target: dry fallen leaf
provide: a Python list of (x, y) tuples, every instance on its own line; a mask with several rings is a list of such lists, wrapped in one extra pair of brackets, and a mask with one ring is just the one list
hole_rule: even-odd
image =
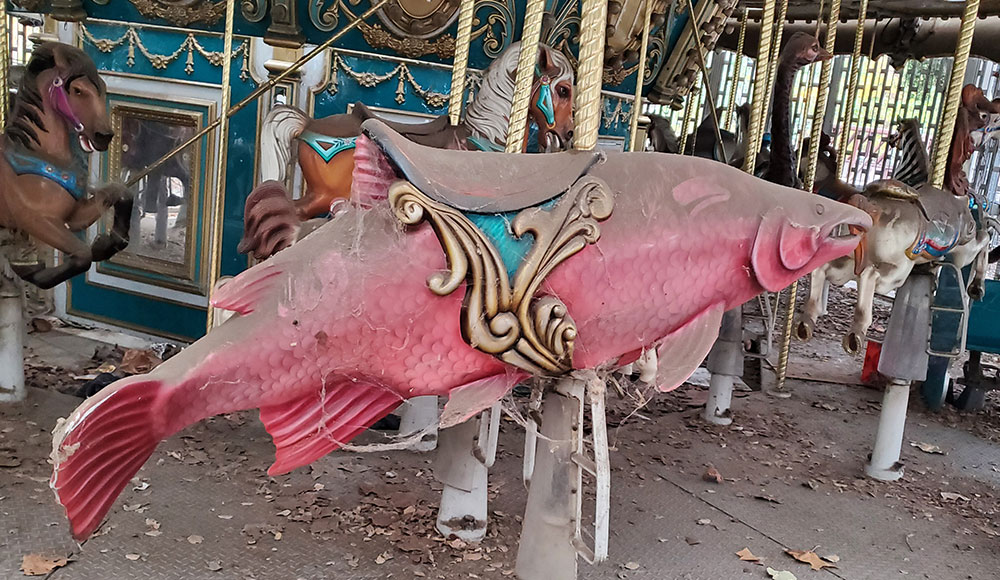
[(393, 557), (388, 551), (384, 551), (384, 552), (376, 557), (375, 563), (379, 565), (383, 564), (387, 561), (393, 559)]
[(638, 563), (634, 562), (629, 562), (625, 564), (624, 563), (624, 568), (628, 569), (629, 570), (635, 570), (639, 569), (640, 565)]
[(140, 559), (142, 555), (133, 553), (130, 553), (125, 555), (126, 558), (131, 561), (136, 561)]
[(825, 561), (812, 551), (786, 550), (786, 553), (799, 561), (810, 565), (812, 570), (820, 570), (826, 567), (831, 567), (836, 568), (837, 566), (831, 563)]
[(753, 555), (749, 548), (744, 548), (736, 553), (741, 561), (760, 563), (761, 559), (757, 556)]
[(40, 576), (47, 575), (55, 569), (68, 565), (68, 558), (52, 558), (37, 554), (28, 554), (23, 557), (21, 567), (21, 571), (28, 576)]
[(961, 500), (964, 501), (970, 501), (969, 498), (957, 493), (949, 492), (941, 492), (941, 496), (944, 500), (951, 501)]
[(203, 537), (199, 535), (191, 535), (187, 537), (187, 540), (190, 544), (194, 545), (201, 544), (203, 541)]
[(917, 448), (926, 453), (933, 454), (945, 454), (939, 446), (928, 443), (922, 442), (911, 442), (910, 445)]
[(206, 561), (206, 565), (209, 571), (219, 571), (223, 569), (223, 565), (222, 565), (221, 561)]
[(797, 580), (796, 576), (790, 572), (786, 571), (778, 571), (773, 569), (769, 567), (766, 570), (773, 580)]
[(152, 350), (146, 349), (126, 349), (119, 368), (123, 372), (131, 374), (143, 374), (147, 373), (163, 362)]
[(724, 480), (719, 471), (713, 466), (709, 465), (706, 472), (702, 476), (703, 480), (710, 482), (722, 484)]

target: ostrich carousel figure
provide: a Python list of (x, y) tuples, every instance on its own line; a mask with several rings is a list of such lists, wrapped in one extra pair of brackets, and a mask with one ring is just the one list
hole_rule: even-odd
[[(21, 288), (13, 276), (46, 290), (88, 270), (92, 263), (109, 259), (128, 245), (132, 197), (119, 183), (96, 188), (88, 188), (88, 155), (94, 151), (106, 151), (114, 135), (107, 112), (106, 87), (91, 59), (80, 49), (60, 43), (45, 43), (36, 47), (24, 70), (19, 89), (0, 146), (0, 259), (0, 277), (3, 327), (1, 371), (0, 398), (24, 398), (21, 352)], [(98, 234), (90, 245), (76, 235), (96, 222), (113, 207), (114, 223), (109, 232)], [(59, 265), (49, 266), (36, 254), (35, 242), (59, 250), (63, 255)]]

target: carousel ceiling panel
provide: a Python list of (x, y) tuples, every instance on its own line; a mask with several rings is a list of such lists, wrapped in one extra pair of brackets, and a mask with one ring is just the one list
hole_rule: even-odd
[[(868, 0), (867, 18), (932, 17), (960, 17), (964, 9), (966, 3), (962, 0)], [(788, 19), (793, 21), (817, 19), (820, 3), (815, 0), (789, 0)], [(860, 0), (843, 0), (841, 7), (841, 19), (858, 19)], [(1000, 15), (1000, 0), (980, 0), (980, 16)], [(764, 0), (742, 0), (741, 6), (760, 10), (764, 4)], [(755, 15), (751, 12), (751, 18)]]

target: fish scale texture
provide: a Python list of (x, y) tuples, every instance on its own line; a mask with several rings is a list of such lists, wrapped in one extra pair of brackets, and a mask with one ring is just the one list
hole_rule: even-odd
[[(403, 230), (382, 201), (371, 208), (350, 207), (295, 245), (228, 282), (213, 299), (216, 305), (242, 312), (148, 374), (119, 381), (79, 407), (54, 436), (52, 485), (67, 511), (76, 537), (86, 537), (100, 521), (111, 502), (162, 439), (210, 415), (257, 407), (279, 450), (272, 473), (304, 465), (345, 442), (407, 397), (464, 393), (449, 402), (448, 416), (464, 418), (487, 406), (526, 374), (467, 345), (459, 328), (464, 288), (442, 298), (428, 290), (427, 279), (447, 266), (433, 228), (426, 224)], [(853, 249), (853, 244), (824, 237), (843, 220), (864, 225), (868, 217), (854, 208), (796, 193), (708, 161), (657, 154), (610, 155), (590, 173), (606, 181), (616, 197), (613, 215), (600, 224), (600, 239), (557, 267), (545, 281), (545, 292), (562, 298), (579, 329), (573, 363), (579, 369), (613, 364), (620, 356), (658, 343), (687, 346), (670, 375), (675, 387), (700, 363), (719, 329), (716, 316), (761, 292), (764, 272), (767, 288), (788, 283), (816, 267)], [(815, 247), (814, 256), (795, 271), (782, 266), (781, 247)], [(83, 484), (88, 473), (108, 464), (121, 468), (96, 475), (97, 492)], [(112, 434), (124, 436), (125, 445), (108, 445)], [(129, 419), (123, 423), (112, 417), (123, 409)], [(103, 501), (80, 501), (96, 493)]]

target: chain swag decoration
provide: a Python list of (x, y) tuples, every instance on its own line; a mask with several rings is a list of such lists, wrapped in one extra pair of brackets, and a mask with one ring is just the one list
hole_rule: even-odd
[[(221, 67), (223, 63), (224, 53), (206, 50), (198, 41), (194, 35), (189, 33), (181, 44), (174, 52), (167, 54), (155, 54), (145, 46), (139, 33), (135, 27), (130, 26), (123, 35), (115, 39), (99, 38), (94, 36), (85, 25), (80, 24), (80, 34), (83, 40), (89, 43), (103, 53), (110, 53), (124, 44), (128, 44), (127, 66), (134, 67), (137, 49), (155, 69), (162, 70), (186, 53), (186, 61), (185, 72), (189, 75), (194, 73), (194, 56), (196, 52), (208, 61), (212, 66)], [(246, 81), (250, 76), (248, 55), (249, 51), (249, 42), (245, 40), (233, 51), (232, 59), (241, 58), (240, 75), (241, 80)]]
[(461, 316), (463, 337), (473, 347), (533, 374), (560, 374), (572, 370), (572, 356), (577, 329), (564, 304), (556, 297), (536, 294), (546, 278), (559, 264), (600, 238), (598, 223), (611, 216), (615, 198), (603, 180), (585, 176), (578, 180), (550, 210), (534, 207), (521, 210), (509, 225), (514, 237), (534, 236), (534, 244), (517, 269), (511, 286), (506, 266), (497, 249), (477, 226), (459, 210), (429, 198), (407, 181), (398, 181), (390, 187), (389, 200), (397, 219), (405, 225), (416, 225), (426, 221), (432, 226), (446, 254), (448, 270), (431, 276), (428, 280), (428, 289), (440, 296), (449, 295), (466, 282), (466, 290)]
[(333, 95), (337, 93), (338, 72), (342, 71), (363, 87), (372, 88), (397, 78), (396, 103), (403, 104), (406, 100), (406, 84), (410, 85), (414, 93), (419, 97), (430, 107), (436, 109), (447, 106), (449, 95), (431, 90), (418, 84), (406, 63), (400, 63), (392, 70), (384, 74), (377, 74), (366, 71), (355, 71), (349, 67), (340, 54), (335, 53), (332, 60), (331, 73), (331, 78), (327, 91)]

